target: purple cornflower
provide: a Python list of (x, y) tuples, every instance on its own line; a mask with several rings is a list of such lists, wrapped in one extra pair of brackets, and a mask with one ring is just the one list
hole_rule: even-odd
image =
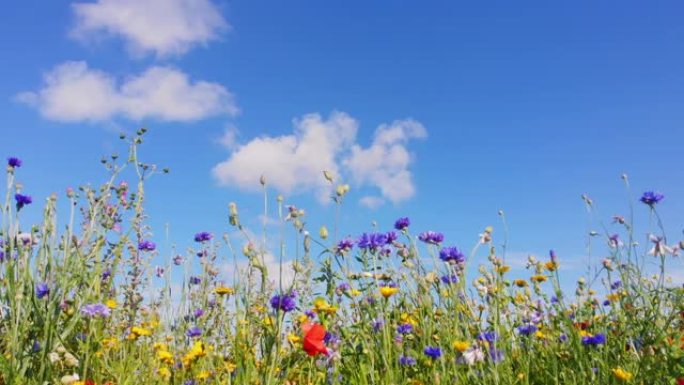
[(205, 313), (203, 309), (201, 308), (199, 308), (195, 310), (193, 314), (195, 318), (199, 318), (203, 316)]
[(465, 256), (457, 247), (453, 246), (454, 247), (445, 247), (440, 250), (439, 255), (440, 259), (446, 262), (449, 262), (455, 264), (461, 264), (465, 262)]
[(421, 233), (418, 237), (419, 240), (426, 243), (431, 244), (435, 244), (435, 245), (439, 244), (443, 242), (444, 238), (443, 234), (437, 232), (431, 231), (428, 231)]
[(164, 275), (165, 270), (164, 268), (160, 266), (156, 266), (155, 270), (155, 274), (158, 278), (162, 278)]
[(619, 280), (615, 280), (611, 285), (611, 289), (614, 290), (615, 290), (621, 287), (622, 286), (622, 282)]
[(445, 284), (455, 284), (459, 282), (459, 279), (457, 275), (453, 274), (449, 275), (444, 275), (441, 277), (441, 281)]
[(490, 343), (494, 343), (498, 338), (497, 334), (494, 332), (484, 332), (478, 334), (477, 339), (482, 341), (486, 341)]
[(195, 276), (191, 276), (189, 280), (190, 284), (195, 285), (199, 285), (201, 282), (201, 278)]
[(402, 334), (408, 334), (412, 332), (413, 330), (413, 325), (409, 323), (405, 323), (400, 325), (397, 327), (397, 333)]
[(398, 238), (396, 233), (394, 231), (390, 231), (386, 233), (386, 245), (390, 245), (394, 243)]
[(409, 227), (410, 223), (410, 221), (408, 217), (404, 217), (400, 218), (395, 221), (394, 228), (399, 231), (403, 231)]
[(384, 325), (384, 320), (380, 318), (376, 318), (372, 323), (372, 327), (375, 332), (378, 332)]
[(195, 380), (191, 379), (187, 380), (182, 384), (185, 385), (196, 385), (197, 382)]
[(410, 356), (405, 355), (401, 355), (398, 360), (400, 365), (405, 366), (412, 366), (416, 365), (417, 362), (415, 358)]
[(8, 165), (8, 166), (12, 168), (16, 168), (21, 167), (22, 163), (22, 160), (16, 157), (10, 157), (7, 159)]
[(273, 296), (270, 300), (270, 304), (272, 308), (278, 311), (289, 312), (295, 309), (296, 305), (295, 296), (292, 294), (278, 294)]
[(180, 255), (176, 255), (173, 259), (173, 261), (174, 265), (178, 266), (182, 264), (183, 262), (183, 257)]
[(211, 233), (207, 232), (202, 232), (195, 234), (194, 238), (195, 242), (205, 242), (210, 241), (213, 237), (213, 235)]
[(35, 293), (37, 298), (40, 299), (44, 298), (45, 296), (49, 295), (50, 291), (49, 286), (45, 283), (37, 283), (35, 287)]
[(206, 250), (202, 250), (196, 253), (197, 257), (202, 258), (207, 256), (208, 255), (208, 251)]
[(187, 336), (191, 338), (193, 338), (198, 337), (202, 335), (202, 331), (199, 327), (195, 326), (194, 326), (187, 330), (186, 335)]
[(32, 203), (32, 197), (28, 195), (24, 195), (19, 193), (15, 193), (15, 198), (17, 209), (18, 210), (24, 207), (24, 206)]
[(156, 245), (154, 242), (147, 240), (141, 240), (138, 244), (138, 250), (143, 251), (153, 251), (156, 249)]
[(537, 327), (533, 325), (527, 324), (528, 325), (523, 325), (519, 327), (518, 328), (518, 332), (522, 335), (528, 336), (537, 331)]
[(41, 346), (40, 342), (36, 341), (34, 341), (34, 343), (32, 345), (32, 352), (39, 352), (41, 350)]
[(364, 249), (370, 249), (371, 251), (375, 251), (379, 248), (388, 244), (388, 238), (387, 234), (383, 233), (363, 233), (359, 239), (357, 243), (359, 248)]
[(91, 304), (84, 305), (81, 309), (81, 314), (86, 317), (91, 318), (97, 317), (104, 318), (110, 316), (111, 310), (107, 306), (101, 303), (95, 303)]
[(656, 204), (657, 204), (664, 199), (664, 195), (660, 193), (652, 191), (645, 191), (640, 199), (641, 202), (647, 205), (652, 207)]
[(562, 342), (568, 341), (567, 340), (568, 338), (566, 334), (561, 334), (559, 337), (559, 341)]
[(602, 333), (598, 333), (598, 334), (591, 336), (586, 336), (582, 337), (581, 341), (583, 345), (587, 345), (594, 346), (601, 345), (605, 344), (606, 340), (606, 336)]
[(603, 306), (610, 306), (611, 304), (610, 300), (606, 300), (603, 302)]
[(433, 359), (437, 359), (441, 357), (442, 353), (441, 349), (439, 347), (427, 346), (424, 350), (424, 354), (429, 357)]
[(351, 238), (344, 238), (338, 242), (336, 246), (335, 251), (337, 255), (341, 255), (341, 254), (349, 251), (353, 248), (354, 242)]
[(610, 247), (617, 248), (620, 244), (619, 234), (614, 234), (610, 236), (609, 237), (609, 243)]

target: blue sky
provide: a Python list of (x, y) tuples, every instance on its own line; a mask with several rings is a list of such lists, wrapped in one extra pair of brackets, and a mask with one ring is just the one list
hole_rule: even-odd
[[(554, 3), (546, 2), (376, 2), (153, 0), (50, 1), (28, 0), (6, 6), (0, 16), (0, 112), (2, 116), (1, 153), (25, 159), (20, 179), (38, 202), (56, 190), (105, 178), (98, 161), (102, 155), (124, 151), (117, 134), (145, 126), (151, 129), (142, 151), (144, 159), (171, 168), (172, 174), (153, 179), (148, 187), (150, 222), (161, 239), (165, 223), (171, 223), (171, 239), (184, 249), (196, 231), (227, 232), (227, 203), (235, 200), (256, 229), (262, 196), (249, 190), (258, 186), (258, 175), (265, 173), (273, 189), (283, 191), (288, 202), (307, 209), (311, 228), (333, 221), (333, 207), (321, 203), (320, 170), (331, 167), (352, 186), (342, 218), (342, 233), (354, 235), (369, 229), (372, 219), (387, 229), (397, 216), (410, 216), (416, 232), (431, 229), (444, 231), (448, 242), (469, 249), (485, 225), (493, 225), (501, 236), (497, 210), (505, 210), (510, 228), (509, 249), (521, 258), (528, 253), (544, 254), (552, 247), (576, 269), (585, 258), (586, 232), (599, 226), (589, 223), (579, 194), (589, 193), (607, 223), (613, 214), (624, 214), (643, 189), (655, 189), (667, 195), (660, 207), (671, 240), (683, 238), (684, 186), (681, 169), (684, 137), (684, 66), (682, 3), (674, 2), (645, 3), (628, 1)], [(619, 175), (628, 173), (634, 194), (627, 198)], [(637, 207), (637, 221), (647, 222), (647, 208)], [(36, 204), (27, 215), (40, 214)], [(681, 270), (680, 260), (671, 266)]]

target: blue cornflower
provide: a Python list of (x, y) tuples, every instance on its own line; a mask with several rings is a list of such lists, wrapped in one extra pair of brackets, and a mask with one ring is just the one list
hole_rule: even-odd
[(138, 250), (143, 251), (153, 251), (156, 249), (156, 245), (154, 242), (147, 240), (141, 240), (138, 244)]
[(37, 298), (40, 299), (44, 298), (45, 296), (49, 295), (50, 291), (49, 286), (45, 283), (37, 283), (35, 287), (35, 293)]
[(519, 327), (518, 328), (518, 332), (522, 335), (528, 336), (529, 335), (537, 331), (538, 330), (536, 326), (529, 324), (525, 325), (523, 325)]
[(406, 324), (402, 324), (397, 327), (397, 332), (400, 334), (408, 334), (412, 332), (413, 330), (413, 325), (409, 323), (404, 323)]
[(8, 166), (12, 168), (16, 168), (21, 167), (22, 163), (22, 160), (16, 157), (10, 157), (6, 160), (8, 161)]
[(443, 234), (437, 232), (431, 231), (428, 231), (421, 233), (418, 237), (419, 240), (426, 243), (433, 244), (437, 245), (443, 242), (444, 238)]
[(465, 262), (465, 256), (457, 247), (453, 246), (454, 247), (445, 247), (440, 250), (439, 255), (440, 259), (444, 261), (456, 264), (460, 264)]
[(622, 282), (619, 280), (615, 280), (611, 285), (611, 289), (614, 290), (615, 290), (621, 287), (622, 286)]
[(289, 312), (296, 308), (296, 302), (293, 294), (278, 294), (271, 297), (270, 304), (272, 308), (278, 311)]
[(657, 204), (664, 199), (664, 195), (660, 193), (652, 191), (645, 191), (640, 199), (641, 202), (652, 207), (656, 204)]
[(400, 365), (405, 366), (412, 366), (416, 365), (417, 362), (415, 358), (410, 356), (405, 355), (401, 355), (398, 360)]
[(202, 232), (195, 234), (194, 238), (195, 242), (205, 242), (210, 241), (213, 237), (213, 235), (211, 233), (207, 232)]
[(202, 331), (199, 327), (195, 326), (194, 326), (187, 330), (186, 335), (187, 336), (191, 338), (193, 338), (198, 337), (202, 335)]
[(364, 249), (369, 249), (372, 251), (374, 251), (388, 243), (388, 238), (387, 234), (383, 233), (363, 233), (359, 239), (357, 243), (359, 248)]
[(605, 344), (606, 340), (606, 338), (605, 334), (599, 333), (598, 334), (591, 336), (583, 336), (581, 340), (582, 344), (587, 345), (594, 346), (601, 345)]
[(404, 217), (400, 218), (395, 221), (394, 228), (399, 231), (402, 231), (408, 228), (410, 224), (410, 221), (408, 217)]
[(441, 349), (439, 347), (427, 346), (424, 350), (424, 354), (429, 357), (433, 359), (437, 359), (441, 357), (442, 353)]
[(372, 325), (373, 330), (376, 332), (380, 330), (384, 325), (385, 324), (383, 319), (379, 318), (373, 320)]
[(32, 197), (28, 195), (24, 195), (16, 192), (15, 197), (16, 204), (17, 210), (18, 210), (24, 207), (24, 206), (32, 203)]
[(459, 279), (457, 275), (453, 274), (449, 275), (444, 275), (441, 277), (441, 281), (445, 284), (455, 284), (459, 282)]
[(477, 339), (482, 341), (486, 341), (490, 343), (494, 343), (498, 338), (498, 335), (494, 332), (484, 332), (478, 334)]
[(353, 248), (354, 242), (351, 238), (344, 238), (337, 243), (336, 248), (335, 250), (337, 255), (341, 255), (341, 254), (349, 251)]
[(86, 317), (91, 318), (97, 317), (104, 318), (110, 316), (111, 310), (107, 306), (101, 303), (95, 303), (91, 304), (84, 305), (81, 309), (81, 314)]
[(195, 276), (191, 276), (189, 279), (189, 283), (193, 285), (199, 285), (201, 282), (201, 278)]
[(193, 314), (195, 318), (199, 318), (203, 316), (205, 313), (205, 311), (201, 308), (199, 308), (195, 310)]

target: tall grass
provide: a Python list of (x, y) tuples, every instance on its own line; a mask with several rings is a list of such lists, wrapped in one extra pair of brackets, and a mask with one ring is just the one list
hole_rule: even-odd
[[(14, 181), (23, 166), (13, 159), (7, 168), (7, 195), (2, 210), (2, 261), (0, 265), (0, 384), (391, 384), (609, 384), (627, 382), (638, 384), (676, 384), (684, 376), (683, 291), (665, 280), (666, 264), (683, 246), (668, 243), (656, 209), (661, 196), (645, 194), (637, 210), (648, 210), (656, 226), (648, 241), (652, 248), (638, 247), (631, 217), (614, 219), (623, 230), (616, 236), (608, 232), (596, 235), (610, 252), (610, 256), (588, 269), (587, 277), (577, 282), (575, 293), (564, 293), (559, 278), (565, 261), (552, 252), (546, 260), (528, 259), (529, 279), (509, 279), (504, 243), (496, 241), (494, 229), (487, 228), (473, 240), (474, 246), (467, 255), (436, 233), (414, 232), (407, 218), (398, 220), (394, 229), (359, 235), (359, 239), (338, 238), (337, 222), (331, 228), (307, 229), (304, 210), (285, 205), (282, 197), (277, 197), (271, 210), (267, 179), (260, 180), (264, 190), (264, 219), (275, 214), (284, 227), (271, 238), (265, 222), (262, 234), (256, 236), (242, 225), (237, 204), (229, 204), (224, 236), (196, 233), (196, 247), (185, 255), (159, 255), (145, 220), (145, 183), (161, 170), (140, 161), (137, 151), (145, 132), (125, 139), (130, 147), (128, 157), (102, 160), (109, 174), (103, 185), (66, 191), (70, 209), (66, 221), (57, 219), (57, 195), (46, 200), (41, 224), (24, 224), (22, 214), (36, 205)], [(333, 176), (325, 172), (339, 213), (350, 186), (336, 185)], [(468, 264), (483, 253), (487, 258), (476, 276), (468, 276)], [(268, 257), (281, 260), (280, 273), (269, 278)], [(653, 277), (644, 264), (655, 259), (660, 267)], [(122, 175), (132, 172), (138, 180), (127, 184)], [(234, 276), (224, 276), (224, 264), (232, 264)], [(191, 264), (201, 267), (201, 275), (189, 275)], [(275, 243), (275, 258), (264, 246)], [(592, 212), (594, 203), (585, 196), (586, 207)], [(282, 260), (294, 260), (293, 266), (282, 266)], [(296, 245), (284, 247), (291, 237)], [(281, 273), (291, 269), (294, 277)]]

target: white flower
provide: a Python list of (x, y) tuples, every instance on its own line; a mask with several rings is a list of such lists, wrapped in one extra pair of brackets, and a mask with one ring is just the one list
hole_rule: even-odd
[(476, 363), (484, 361), (484, 354), (478, 347), (469, 349), (463, 353), (463, 358), (466, 364), (470, 366), (475, 365)]

